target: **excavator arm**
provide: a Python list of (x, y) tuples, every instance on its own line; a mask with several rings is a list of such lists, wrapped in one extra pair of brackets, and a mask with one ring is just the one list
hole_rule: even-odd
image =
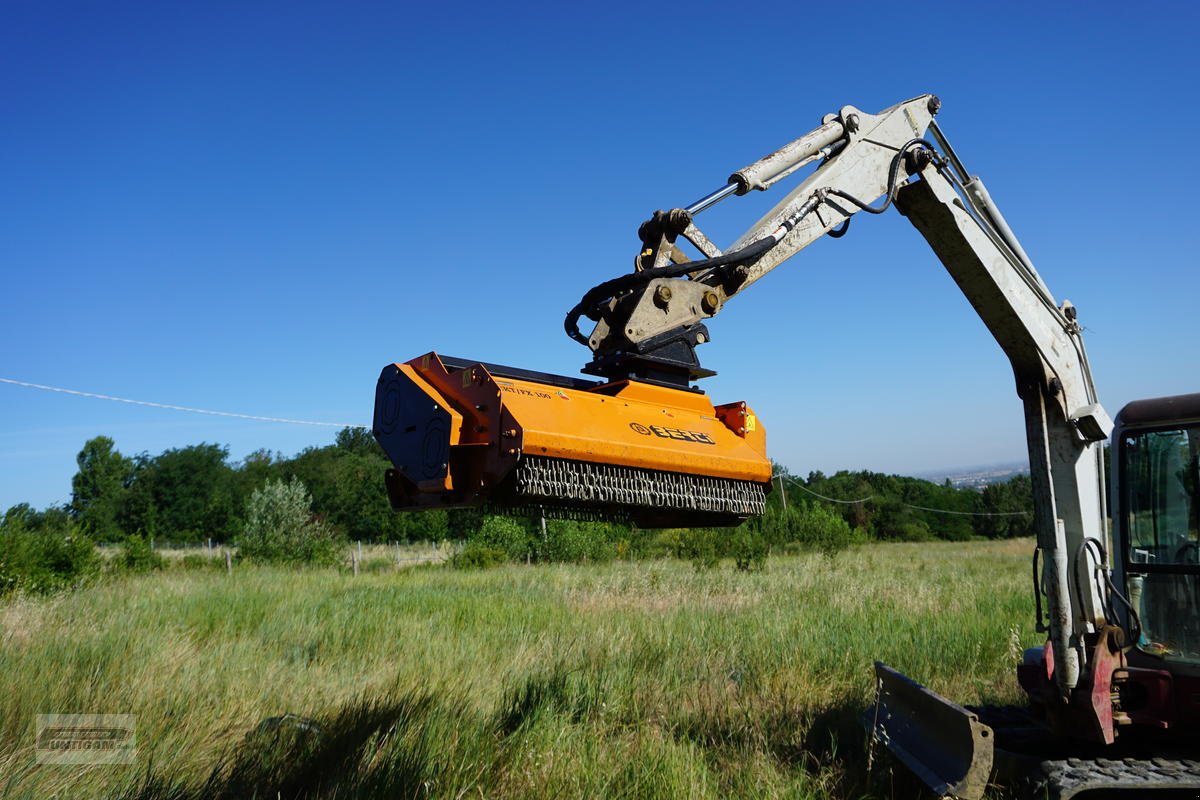
[[(1097, 553), (1104, 553), (1106, 538), (1102, 448), (1113, 424), (1097, 400), (1075, 310), (1069, 302), (1057, 303), (990, 197), (981, 179), (969, 175), (933, 120), (940, 104), (936, 96), (923, 95), (871, 116), (850, 105), (823, 119), (822, 126), (730, 176), (727, 185), (685, 208), (656, 213), (639, 231), (643, 242), (634, 273), (593, 288), (567, 316), (567, 332), (590, 347), (595, 355), (584, 371), (610, 378), (656, 381), (679, 386), (710, 373), (701, 368), (694, 349), (709, 339), (703, 320), (716, 315), (728, 301), (825, 234), (842, 235), (855, 213), (881, 214), (893, 203), (923, 236), (1009, 358), (1023, 406), (1035, 505), (1035, 526), (1042, 563), (1040, 590), (1046, 593), (1049, 637), (1056, 657), (1054, 678), (1065, 700), (1077, 686), (1095, 636), (1109, 621), (1107, 591), (1095, 578)], [(814, 161), (819, 165), (794, 189), (722, 254), (696, 227), (696, 215), (729, 196), (765, 189)], [(678, 245), (680, 238), (692, 243), (705, 257), (687, 260)], [(585, 338), (576, 329), (581, 316), (597, 319), (592, 333)]]
[[(620, 518), (641, 526), (732, 525), (762, 512), (771, 476), (763, 424), (743, 401), (714, 405), (691, 382), (715, 373), (701, 366), (695, 350), (710, 339), (706, 324), (726, 303), (823, 235), (842, 236), (858, 213), (881, 214), (893, 206), (920, 232), (1012, 363), (1017, 395), (1022, 399), (1038, 538), (1033, 570), (1038, 630), (1049, 635), (1042, 651), (1027, 654), (1018, 679), (1033, 699), (1033, 729), (1021, 723), (1015, 733), (1024, 744), (1007, 768), (1009, 754), (979, 715), (878, 664), (878, 701), (867, 721), (876, 737), (939, 793), (963, 798), (979, 798), (993, 777), (1007, 769), (1022, 773), (1048, 751), (1086, 753), (1093, 744), (1112, 744), (1121, 725), (1157, 731), (1172, 725), (1166, 687), (1171, 673), (1128, 663), (1131, 642), (1121, 621), (1138, 631), (1137, 595), (1127, 602), (1112, 582), (1101, 445), (1113, 429), (1097, 399), (1074, 305), (1054, 299), (979, 178), (969, 174), (934, 120), (941, 103), (926, 94), (871, 115), (851, 106), (826, 116), (816, 129), (729, 176), (725, 184), (686, 207), (656, 212), (638, 230), (640, 245), (632, 271), (591, 288), (565, 316), (565, 331), (593, 353), (583, 370), (597, 382), (430, 354), (385, 367), (377, 385), (374, 433), (394, 465), (384, 480), (394, 509), (456, 508), (482, 505), (545, 515)], [(1200, 773), (1157, 759), (1148, 779), (1143, 762), (1125, 759), (1128, 777), (1107, 762), (1092, 776), (1078, 759), (1042, 763), (1053, 796), (1065, 798), (1091, 784), (1137, 788), (1200, 787)], [(697, 216), (726, 199), (765, 190), (810, 166), (812, 170), (774, 207), (726, 249), (721, 251), (696, 225)], [(1064, 742), (1083, 740), (1085, 750), (1063, 748)], [(589, 334), (580, 329), (586, 318), (594, 323)]]
[[(690, 383), (709, 374), (695, 353), (710, 337), (705, 322), (739, 294), (823, 235), (843, 236), (855, 214), (882, 214), (894, 205), (924, 237), (1010, 360), (1025, 414), (1040, 567), (1034, 566), (1039, 629), (1049, 632), (1045, 660), (1047, 701), (1058, 727), (1111, 743), (1115, 726), (1106, 675), (1097, 675), (1095, 666), (1120, 638), (1110, 600), (1101, 445), (1112, 425), (1096, 397), (1075, 309), (1054, 299), (977, 176), (970, 176), (933, 119), (941, 102), (925, 94), (874, 115), (849, 106), (825, 117), (818, 128), (731, 175), (723, 186), (686, 207), (657, 212), (641, 226), (633, 271), (591, 288), (566, 315), (566, 332), (593, 352), (583, 371), (603, 379), (595, 383), (431, 355), (385, 368), (377, 392), (375, 433), (396, 466), (387, 476), (389, 494), (396, 509), (445, 508), (484, 504), (552, 513), (621, 517), (642, 525), (733, 524), (761, 512), (771, 473), (761, 423), (743, 402), (714, 406)], [(812, 169), (781, 201), (722, 252), (696, 225), (697, 216), (730, 197), (769, 189), (807, 166)], [(595, 321), (590, 334), (579, 329), (585, 318)], [(699, 255), (691, 258), (681, 249), (689, 244)]]

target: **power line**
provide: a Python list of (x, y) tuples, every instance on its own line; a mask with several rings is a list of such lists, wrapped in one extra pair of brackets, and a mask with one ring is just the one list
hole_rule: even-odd
[(206, 409), (125, 398), (40, 384), (0, 377), (0, 383), (51, 392), (149, 407), (208, 415), (267, 422), (327, 427), (367, 429), (369, 426), (332, 422), (312, 421), (254, 415)]
[[(1030, 513), (1025, 511), (1011, 512), (971, 512), (932, 508), (901, 502), (900, 505), (909, 508), (934, 513), (963, 516), (999, 517), (1010, 516), (1026, 516)], [(853, 500), (841, 500), (824, 496), (810, 489), (802, 483), (789, 476), (784, 476), (791, 483), (802, 490), (816, 497), (829, 502), (848, 505), (867, 502), (874, 499), (875, 495)]]
[(841, 504), (854, 504), (866, 502), (873, 499), (875, 495), (853, 500), (841, 500), (827, 497), (812, 490), (793, 478), (786, 476), (787, 480), (802, 490), (825, 501)]

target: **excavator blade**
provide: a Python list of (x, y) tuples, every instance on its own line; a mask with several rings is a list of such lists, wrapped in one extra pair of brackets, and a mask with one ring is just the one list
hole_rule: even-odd
[(577, 518), (622, 519), (643, 527), (728, 526), (762, 513), (771, 476), (763, 427), (744, 402), (714, 406), (703, 393), (633, 381), (599, 383), (429, 354), (383, 368), (377, 387), (373, 432), (394, 466), (384, 476), (391, 504), (395, 510), (445, 509), (484, 506), (495, 510)]
[(876, 705), (864, 712), (863, 721), (874, 740), (886, 746), (888, 750), (936, 794), (967, 800), (979, 800), (987, 787), (992, 770), (994, 751), (992, 731), (975, 714), (935, 693), (881, 662), (876, 662), (877, 694)]

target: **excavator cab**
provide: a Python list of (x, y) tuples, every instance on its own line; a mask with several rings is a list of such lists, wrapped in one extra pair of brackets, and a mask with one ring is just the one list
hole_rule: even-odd
[(1120, 567), (1133, 612), (1128, 628), (1136, 637), (1136, 646), (1139, 652), (1165, 662), (1200, 665), (1200, 418), (1200, 394), (1135, 402), (1123, 409), (1113, 441), (1116, 448), (1114, 478), (1116, 483), (1114, 529), (1120, 543)]

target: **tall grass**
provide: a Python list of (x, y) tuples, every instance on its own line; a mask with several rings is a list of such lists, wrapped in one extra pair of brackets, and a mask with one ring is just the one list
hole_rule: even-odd
[[(227, 797), (855, 797), (889, 790), (865, 777), (857, 712), (871, 701), (871, 660), (879, 658), (961, 702), (1015, 702), (1014, 652), (1036, 644), (1028, 582), (1029, 541), (997, 543), (876, 545), (829, 558), (816, 555), (773, 558), (764, 573), (734, 571), (730, 565), (705, 573), (675, 561), (574, 566), (512, 566), (478, 573), (428, 567), (353, 577), (341, 571), (241, 567), (231, 577), (217, 571), (173, 571), (123, 578), (70, 594), (0, 605), (0, 798), (87, 797), (172, 798)], [(34, 716), (47, 712), (136, 714), (138, 755), (134, 765), (81, 768), (34, 764)], [(262, 726), (263, 720), (290, 713), (314, 721), (311, 726), (289, 718)]]

